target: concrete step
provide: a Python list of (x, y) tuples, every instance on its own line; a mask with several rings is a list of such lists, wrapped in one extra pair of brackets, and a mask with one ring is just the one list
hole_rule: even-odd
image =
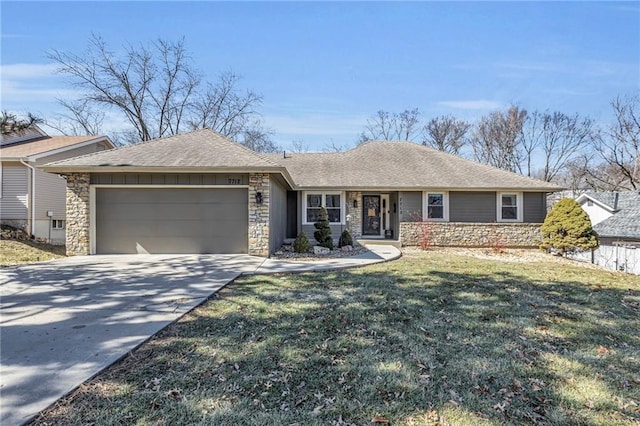
[(399, 249), (401, 248), (401, 241), (392, 239), (384, 239), (363, 238), (359, 239), (356, 239), (356, 242), (361, 245), (366, 247), (368, 244), (373, 245), (389, 245), (395, 247)]

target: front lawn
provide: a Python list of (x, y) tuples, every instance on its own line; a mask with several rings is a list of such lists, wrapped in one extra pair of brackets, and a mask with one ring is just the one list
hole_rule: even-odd
[(213, 298), (43, 414), (36, 420), (36, 424), (142, 424), (273, 425), (369, 425), (376, 415), (394, 425), (477, 424), (557, 424), (592, 425), (637, 424), (640, 420), (640, 277), (569, 265), (551, 260), (528, 263), (481, 259), (433, 251), (407, 254), (398, 261), (343, 272), (274, 276), (257, 276), (240, 279)]

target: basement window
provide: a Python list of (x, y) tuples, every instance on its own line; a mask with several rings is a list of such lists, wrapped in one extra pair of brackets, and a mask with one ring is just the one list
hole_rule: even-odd
[(60, 230), (65, 228), (65, 222), (66, 221), (62, 220), (53, 219), (51, 222), (51, 228), (53, 229)]

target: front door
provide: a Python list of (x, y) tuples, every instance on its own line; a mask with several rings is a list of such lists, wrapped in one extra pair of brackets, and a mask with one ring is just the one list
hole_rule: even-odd
[(363, 235), (377, 236), (381, 235), (381, 195), (363, 195), (362, 199), (363, 209)]

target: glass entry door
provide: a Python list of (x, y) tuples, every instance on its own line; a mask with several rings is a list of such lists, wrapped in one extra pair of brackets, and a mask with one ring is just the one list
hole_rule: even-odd
[(362, 195), (363, 213), (363, 235), (373, 235), (377, 236), (381, 235), (381, 205), (380, 207), (381, 195)]

